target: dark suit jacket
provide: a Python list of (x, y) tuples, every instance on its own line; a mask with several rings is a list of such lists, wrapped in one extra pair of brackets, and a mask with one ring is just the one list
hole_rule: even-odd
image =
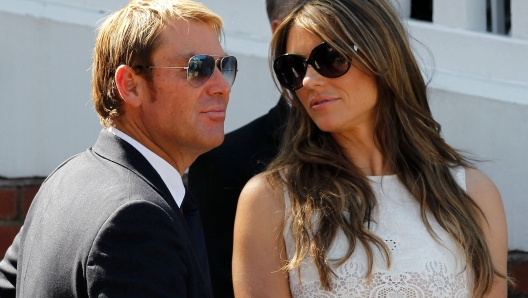
[(200, 156), (191, 166), (189, 170), (188, 181), (190, 192), (199, 205), (206, 241), (214, 296), (219, 297), (233, 297), (231, 262), (233, 249), (233, 232), (236, 209), (239, 196), (242, 189), (250, 178), (264, 170), (268, 163), (277, 155), (289, 111), (289, 105), (282, 98), (278, 104), (265, 115), (238, 129), (226, 135), (225, 139), (222, 145)]
[(73, 157), (61, 165), (45, 180), (31, 206), (22, 230), (0, 264), (0, 297), (15, 297), (15, 284), (17, 297), (213, 297), (205, 262), (198, 257), (196, 250), (197, 246), (181, 212), (163, 181), (146, 159), (131, 145), (103, 129), (94, 147)]

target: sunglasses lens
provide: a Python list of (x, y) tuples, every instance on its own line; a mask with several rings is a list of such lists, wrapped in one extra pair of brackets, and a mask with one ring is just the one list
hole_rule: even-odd
[(275, 59), (273, 66), (276, 76), (280, 84), (286, 88), (291, 90), (295, 90), (301, 88), (303, 79), (306, 73), (306, 68), (304, 60), (302, 57), (295, 55), (290, 55), (286, 54), (279, 57)]
[(347, 72), (350, 66), (350, 62), (336, 50), (326, 43), (323, 43), (313, 49), (308, 60), (304, 60), (301, 56), (288, 54), (282, 55), (275, 59), (273, 66), (276, 76), (281, 85), (287, 89), (296, 90), (303, 86), (302, 82), (306, 73), (306, 68), (309, 63), (320, 75), (330, 78), (335, 78), (341, 76)]
[(219, 69), (220, 69), (223, 75), (229, 83), (232, 86), (235, 80), (237, 72), (237, 59), (233, 56), (225, 56), (227, 57), (223, 57), (220, 61), (220, 65)]
[(310, 58), (313, 66), (317, 72), (326, 77), (331, 78), (335, 78), (341, 76), (347, 72), (350, 66), (350, 64), (347, 59), (343, 56), (336, 50), (329, 45), (325, 43), (318, 46), (312, 51)]
[(215, 68), (215, 60), (212, 56), (206, 55), (197, 55), (190, 58), (188, 66), (187, 75), (187, 79), (190, 84), (194, 87), (199, 87), (205, 83), (211, 77), (214, 72)]

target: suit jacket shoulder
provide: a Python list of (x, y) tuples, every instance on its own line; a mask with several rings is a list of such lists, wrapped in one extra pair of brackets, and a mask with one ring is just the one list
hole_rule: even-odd
[(48, 297), (87, 297), (91, 295), (138, 297), (150, 296), (155, 293), (157, 297), (211, 297), (209, 281), (202, 265), (194, 252), (195, 248), (182, 215), (170, 193), (157, 173), (140, 153), (127, 143), (104, 130), (94, 147), (72, 158), (57, 169), (43, 184), (31, 206), (20, 237), (17, 267), (17, 297), (37, 297), (49, 292)]

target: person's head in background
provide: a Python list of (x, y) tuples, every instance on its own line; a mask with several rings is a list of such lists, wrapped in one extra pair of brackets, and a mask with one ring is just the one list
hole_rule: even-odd
[(273, 34), (277, 28), (286, 16), (292, 11), (294, 6), (299, 0), (266, 0), (266, 9), (268, 17), (271, 27)]

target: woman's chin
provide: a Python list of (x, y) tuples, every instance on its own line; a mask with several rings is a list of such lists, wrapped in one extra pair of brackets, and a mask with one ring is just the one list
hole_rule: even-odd
[(337, 128), (335, 124), (326, 122), (322, 122), (318, 123), (316, 121), (316, 125), (319, 129), (320, 130), (324, 132), (332, 133), (337, 131)]

